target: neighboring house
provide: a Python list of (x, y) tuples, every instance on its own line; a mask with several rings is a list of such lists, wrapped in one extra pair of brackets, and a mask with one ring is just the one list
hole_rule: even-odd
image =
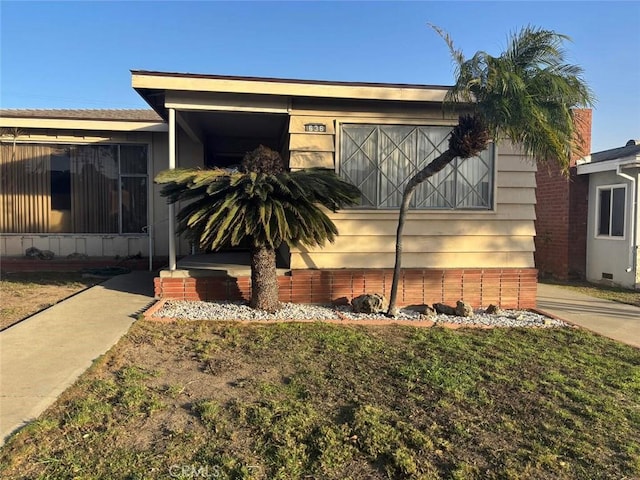
[(152, 191), (150, 187), (154, 145), (166, 144), (167, 126), (157, 114), (150, 110), (1, 110), (0, 115), (1, 140), (0, 173), (0, 253), (4, 256), (20, 256), (30, 247), (53, 251), (58, 257), (78, 253), (93, 257), (126, 256), (141, 253), (147, 257), (152, 250), (150, 228), (153, 215)]
[(588, 179), (589, 190), (586, 261), (586, 278), (590, 281), (618, 285), (630, 288), (640, 289), (639, 245), (640, 233), (640, 214), (638, 205), (640, 176), (640, 140), (630, 140), (625, 146), (594, 153), (579, 162), (577, 169), (578, 175)]
[[(281, 250), (290, 273), (280, 279), (282, 300), (325, 302), (370, 291), (389, 292), (398, 210), (404, 180), (446, 148), (447, 136), (458, 118), (441, 107), (448, 87), (433, 86), (311, 81), (132, 71), (132, 85), (155, 111), (105, 110), (0, 110), (2, 128), (0, 250), (2, 256), (20, 256), (31, 245), (64, 256), (75, 252), (95, 256), (143, 254), (168, 258), (168, 267), (156, 281), (156, 294), (167, 297), (214, 299), (248, 294), (249, 278), (227, 279), (208, 277), (205, 271), (181, 269), (177, 259), (193, 252), (192, 246), (175, 236), (175, 210), (168, 206), (151, 180), (159, 171), (175, 167), (231, 167), (238, 164), (244, 154), (262, 143), (280, 152), (291, 170), (318, 167), (331, 169), (363, 190), (362, 205), (330, 215), (341, 232), (335, 243), (317, 249), (295, 248)], [(535, 307), (536, 273), (534, 266), (535, 166), (508, 143), (490, 147), (478, 157), (462, 161), (457, 160), (418, 189), (406, 223), (400, 304), (452, 301), (462, 298), (477, 306), (495, 303), (507, 307)]]

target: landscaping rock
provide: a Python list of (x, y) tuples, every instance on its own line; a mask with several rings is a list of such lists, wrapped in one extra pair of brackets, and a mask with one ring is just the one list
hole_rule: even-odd
[(455, 312), (456, 316), (467, 317), (473, 317), (474, 314), (473, 309), (468, 303), (459, 300), (456, 305)]
[(376, 293), (372, 294), (364, 294), (354, 298), (351, 301), (352, 308), (355, 313), (368, 313), (366, 314), (385, 312), (388, 306), (388, 303), (384, 296)]
[(428, 305), (426, 305), (423, 310), (422, 314), (425, 318), (430, 319), (434, 318), (438, 315), (437, 314), (436, 310), (432, 307)]
[(491, 304), (486, 308), (485, 312), (486, 314), (495, 315), (504, 315), (505, 313), (501, 308), (495, 305)]
[(433, 306), (434, 310), (439, 314), (450, 315), (456, 315), (455, 308), (452, 307), (442, 303), (434, 303)]
[(351, 303), (350, 302), (348, 298), (343, 296), (335, 299), (332, 302), (333, 305), (340, 306), (347, 306)]
[(34, 258), (38, 258), (42, 260), (49, 260), (53, 259), (55, 255), (53, 251), (47, 250), (41, 250), (35, 247), (31, 247), (25, 250), (25, 254), (27, 257)]

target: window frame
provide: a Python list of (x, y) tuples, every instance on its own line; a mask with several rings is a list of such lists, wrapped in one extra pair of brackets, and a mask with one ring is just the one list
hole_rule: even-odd
[[(619, 184), (598, 185), (596, 188), (596, 203), (594, 227), (594, 238), (604, 240), (625, 241), (627, 234), (627, 213), (628, 191), (627, 184), (623, 183), (617, 183)], [(622, 216), (623, 222), (623, 234), (620, 236), (611, 234), (613, 223), (613, 193), (615, 189), (623, 189), (624, 193), (623, 212)], [(606, 190), (610, 191), (609, 220), (609, 234), (601, 234), (600, 231), (601, 207), (601, 193)]]
[[(106, 236), (139, 237), (149, 236), (150, 222), (153, 217), (153, 185), (150, 180), (153, 167), (152, 162), (152, 143), (143, 141), (117, 141), (109, 140), (94, 142), (81, 141), (48, 139), (16, 139), (0, 138), (0, 143), (19, 145), (47, 145), (60, 148), (79, 146), (117, 146), (118, 158), (118, 207), (119, 211), (118, 232), (102, 232), (98, 233), (84, 232), (36, 232), (2, 233), (2, 235), (49, 235), (62, 236), (66, 235), (81, 236), (97, 236), (102, 237)], [(147, 200), (145, 225), (140, 232), (123, 232), (122, 195), (122, 178), (146, 178), (146, 194)], [(146, 148), (146, 174), (134, 174), (122, 173), (120, 146), (141, 146)]]
[[(134, 233), (136, 232), (123, 232), (123, 220), (124, 216), (123, 211), (123, 203), (122, 186), (124, 178), (146, 178), (146, 190), (147, 202), (145, 226), (143, 226), (141, 230), (148, 229), (149, 224), (150, 212), (149, 208), (150, 190), (153, 190), (150, 187), (149, 177), (150, 161), (150, 145), (142, 143), (132, 142), (130, 143), (116, 143), (118, 151), (118, 190), (119, 212), (119, 231), (118, 235), (138, 235), (145, 232)], [(123, 173), (122, 169), (121, 152), (121, 146), (146, 146), (146, 173)]]
[[(334, 169), (336, 174), (340, 175), (342, 160), (342, 146), (343, 136), (342, 127), (346, 125), (367, 125), (379, 127), (386, 126), (393, 126), (422, 127), (426, 128), (433, 127), (446, 127), (453, 129), (456, 124), (447, 120), (429, 119), (427, 123), (424, 119), (390, 118), (364, 118), (335, 119), (335, 142), (334, 146), (335, 158)], [(488, 195), (490, 196), (487, 207), (456, 207), (410, 208), (407, 214), (412, 215), (452, 214), (457, 215), (484, 215), (497, 213), (497, 178), (498, 156), (498, 145), (494, 142), (490, 142), (492, 147), (491, 166), (489, 173)], [(344, 210), (350, 212), (383, 214), (397, 212), (400, 207), (357, 206), (351, 207), (345, 207)]]

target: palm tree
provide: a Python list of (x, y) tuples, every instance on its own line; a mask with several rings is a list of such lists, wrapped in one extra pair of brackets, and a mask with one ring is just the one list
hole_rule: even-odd
[(484, 150), (490, 141), (506, 137), (521, 147), (525, 154), (539, 161), (556, 161), (566, 170), (573, 152), (581, 153), (578, 131), (572, 109), (591, 106), (594, 101), (592, 93), (582, 78), (582, 68), (566, 63), (563, 42), (570, 38), (552, 31), (528, 26), (512, 36), (505, 51), (498, 58), (480, 51), (468, 60), (455, 47), (449, 35), (436, 26), (430, 25), (447, 44), (456, 67), (456, 82), (445, 98), (445, 103), (467, 104), (472, 113), (460, 117), (449, 138), (448, 149), (408, 181), (404, 190), (399, 216), (396, 240), (396, 255), (388, 315), (397, 315), (397, 290), (401, 271), (402, 237), (406, 216), (412, 196), (417, 186), (441, 170), (456, 157), (463, 159), (472, 157)]
[(189, 202), (177, 215), (179, 231), (202, 248), (214, 250), (229, 246), (236, 246), (243, 242), (249, 242), (252, 288), (251, 307), (272, 312), (278, 309), (278, 288), (276, 268), (276, 250), (283, 241), (290, 246), (300, 243), (309, 246), (321, 246), (327, 241), (333, 242), (338, 231), (322, 207), (334, 211), (344, 206), (353, 205), (360, 199), (360, 193), (357, 188), (341, 179), (332, 171), (317, 168), (294, 172), (286, 172), (278, 153), (262, 146), (246, 155), (241, 172), (218, 169), (207, 170), (189, 169), (164, 170), (155, 179), (156, 183), (164, 184), (161, 193), (170, 202), (185, 201)]

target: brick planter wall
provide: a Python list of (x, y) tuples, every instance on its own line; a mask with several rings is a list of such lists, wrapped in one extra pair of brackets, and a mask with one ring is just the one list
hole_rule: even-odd
[[(534, 308), (536, 304), (537, 282), (537, 269), (405, 269), (399, 286), (398, 305), (425, 304), (440, 302), (455, 305), (456, 301), (462, 299), (477, 308), (495, 304), (505, 308)], [(280, 301), (285, 302), (325, 304), (330, 303), (346, 303), (362, 293), (383, 293), (388, 299), (392, 278), (392, 270), (372, 269), (340, 269), (336, 270), (293, 270), (290, 275), (278, 277)], [(155, 278), (155, 294), (157, 298), (212, 301), (221, 300), (249, 300), (251, 293), (250, 277), (199, 276), (182, 278), (166, 277)]]

